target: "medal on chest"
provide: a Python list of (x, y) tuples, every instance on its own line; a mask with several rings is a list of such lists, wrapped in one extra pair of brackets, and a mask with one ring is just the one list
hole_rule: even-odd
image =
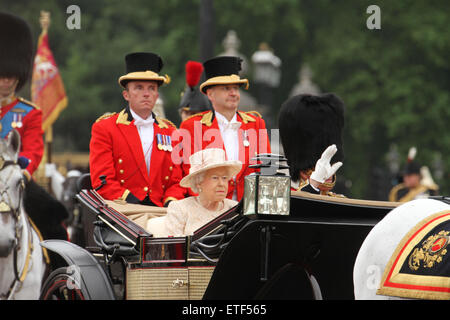
[(173, 148), (172, 149), (171, 141), (171, 137), (167, 135), (163, 135), (158, 133), (157, 135), (156, 133), (157, 141), (157, 147), (158, 149), (163, 151), (167, 151), (171, 152)]
[(244, 147), (249, 147), (250, 143), (248, 139), (248, 135), (247, 130), (243, 130), (243, 143)]

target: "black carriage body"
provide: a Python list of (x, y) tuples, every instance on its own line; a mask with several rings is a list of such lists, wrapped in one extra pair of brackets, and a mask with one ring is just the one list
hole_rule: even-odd
[(249, 220), (232, 239), (223, 251), (217, 263), (215, 270), (203, 299), (340, 299), (354, 299), (353, 286), (353, 266), (360, 247), (365, 238), (374, 225), (398, 204), (386, 202), (357, 200), (314, 195), (302, 192), (294, 192), (291, 197), (291, 208), (289, 216), (268, 215), (260, 215)]
[[(168, 238), (155, 238), (124, 215), (105, 204), (95, 191), (84, 190), (77, 196), (99, 219), (105, 222), (122, 240), (123, 245), (131, 245), (140, 254), (127, 257), (127, 299), (256, 299), (353, 299), (353, 266), (361, 244), (373, 226), (398, 204), (389, 202), (368, 201), (312, 195), (304, 192), (294, 192), (291, 197), (290, 216), (260, 215), (248, 218), (241, 215), (241, 204), (207, 224), (190, 237)], [(208, 260), (193, 254), (193, 248), (204, 239), (222, 234), (224, 220), (230, 225), (241, 224), (235, 233), (230, 233), (229, 237)], [(195, 293), (188, 291), (191, 287), (196, 289)], [(194, 282), (199, 277), (203, 282)], [(111, 243), (114, 239), (105, 239)]]

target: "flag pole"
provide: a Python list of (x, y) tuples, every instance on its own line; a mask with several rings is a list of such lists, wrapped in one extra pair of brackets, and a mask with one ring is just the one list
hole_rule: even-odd
[[(49, 125), (47, 129), (45, 131), (45, 140), (47, 159), (47, 163), (52, 163), (52, 144), (53, 138), (52, 125)], [(40, 16), (40, 24), (42, 29), (41, 36), (48, 32), (50, 25), (51, 20), (50, 19), (50, 12), (42, 10), (41, 9)]]

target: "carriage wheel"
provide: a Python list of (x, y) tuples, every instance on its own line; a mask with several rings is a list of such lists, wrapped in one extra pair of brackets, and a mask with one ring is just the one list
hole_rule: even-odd
[(86, 300), (78, 284), (73, 277), (73, 272), (70, 271), (68, 267), (63, 267), (57, 269), (51, 273), (44, 283), (41, 292), (40, 300)]

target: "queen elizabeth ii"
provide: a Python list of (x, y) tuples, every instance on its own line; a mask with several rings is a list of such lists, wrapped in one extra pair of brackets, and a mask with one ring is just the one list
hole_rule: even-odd
[(189, 188), (199, 195), (190, 197), (180, 200), (171, 202), (167, 209), (167, 213), (164, 219), (164, 231), (167, 236), (180, 236), (191, 235), (199, 228), (236, 205), (237, 201), (226, 198), (229, 180), (233, 178), (240, 170), (242, 166), (241, 161), (227, 161), (224, 149), (210, 148), (200, 151), (190, 156), (189, 160), (191, 165), (189, 173), (179, 182), (182, 187)]

